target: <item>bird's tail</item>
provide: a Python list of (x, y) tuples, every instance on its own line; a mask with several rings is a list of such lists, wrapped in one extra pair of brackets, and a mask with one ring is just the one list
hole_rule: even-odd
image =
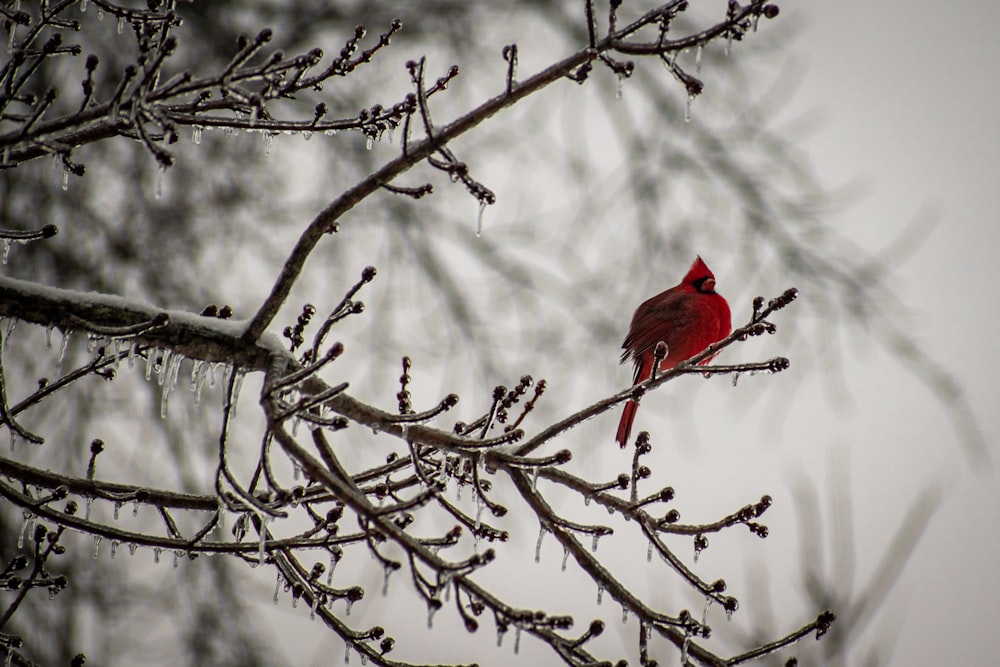
[(633, 400), (628, 400), (625, 404), (616, 435), (616, 440), (621, 448), (625, 448), (629, 438), (634, 420), (638, 407), (638, 403)]

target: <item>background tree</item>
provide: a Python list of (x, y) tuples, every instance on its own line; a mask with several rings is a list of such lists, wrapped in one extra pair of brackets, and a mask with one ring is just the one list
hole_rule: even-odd
[[(740, 49), (757, 27), (758, 15), (776, 13), (762, 3), (725, 7), (709, 16), (697, 16), (681, 2), (650, 9), (633, 7), (615, 9), (541, 4), (518, 8), (529, 30), (522, 32), (497, 19), (508, 11), (432, 3), (406, 20), (403, 31), (381, 7), (349, 7), (341, 14), (324, 7), (287, 14), (265, 3), (238, 12), (224, 3), (193, 7), (164, 5), (134, 8), (93, 1), (75, 25), (62, 23), (84, 3), (45, 4), (39, 16), (10, 9), (12, 56), (4, 73), (7, 93), (2, 140), (4, 151), (4, 169), (4, 228), (38, 230), (46, 221), (59, 220), (61, 233), (56, 239), (12, 250), (11, 272), (36, 282), (120, 294), (134, 299), (124, 303), (40, 290), (10, 282), (5, 293), (5, 313), (44, 326), (30, 334), (4, 337), (24, 353), (6, 359), (9, 397), (26, 396), (35, 389), (34, 378), (52, 376), (51, 364), (61, 342), (56, 332), (53, 355), (38, 354), (51, 325), (106, 337), (98, 360), (71, 336), (63, 370), (76, 366), (105, 373), (119, 355), (117, 387), (126, 386), (146, 365), (156, 379), (145, 415), (133, 407), (143, 392), (121, 388), (110, 405), (106, 387), (96, 390), (77, 381), (72, 388), (50, 393), (54, 379), (20, 409), (15, 398), (8, 399), (13, 417), (30, 407), (27, 417), (50, 439), (61, 437), (75, 445), (34, 451), (18, 443), (18, 453), (44, 460), (42, 467), (80, 474), (97, 453), (79, 445), (91, 441), (81, 433), (97, 433), (119, 453), (126, 449), (119, 441), (143, 439), (142, 455), (161, 465), (130, 469), (126, 453), (111, 464), (128, 489), (111, 489), (79, 479), (25, 477), (39, 473), (9, 464), (5, 472), (44, 490), (7, 498), (29, 508), (57, 507), (63, 499), (37, 503), (63, 485), (102, 521), (85, 531), (102, 537), (104, 550), (132, 544), (190, 554), (212, 552), (189, 542), (199, 528), (212, 528), (222, 551), (241, 554), (251, 563), (260, 545), (233, 546), (229, 528), (239, 535), (266, 534), (270, 513), (295, 506), (309, 516), (272, 535), (296, 536), (285, 551), (264, 548), (270, 564), (280, 569), (293, 597), (317, 606), (317, 614), (358, 650), (369, 651), (373, 660), (382, 648), (367, 637), (355, 637), (329, 604), (335, 596), (358, 597), (359, 588), (323, 589), (323, 576), (295, 569), (293, 548), (326, 547), (335, 557), (340, 551), (314, 540), (340, 530), (336, 506), (359, 515), (362, 523), (343, 543), (365, 542), (382, 566), (414, 560), (412, 575), (419, 597), (433, 609), (447, 590), (464, 606), (453, 617), (473, 621), (479, 608), (490, 609), (499, 627), (512, 627), (538, 635), (568, 662), (584, 660), (560, 637), (567, 636), (561, 616), (522, 617), (515, 606), (485, 600), (484, 591), (463, 587), (464, 577), (441, 576), (441, 561), (419, 561), (418, 554), (434, 553), (405, 536), (433, 529), (468, 550), (469, 532), (498, 538), (504, 528), (488, 526), (478, 514), (494, 495), (468, 477), (492, 468), (504, 474), (548, 532), (553, 532), (592, 578), (604, 577), (587, 568), (588, 558), (558, 519), (564, 514), (545, 506), (518, 466), (542, 464), (537, 476), (608, 505), (623, 515), (638, 510), (612, 495), (586, 489), (554, 469), (566, 455), (532, 462), (481, 456), (479, 446), (432, 431), (399, 426), (416, 418), (400, 418), (414, 409), (408, 391), (432, 404), (439, 388), (413, 385), (422, 381), (405, 370), (398, 415), (391, 416), (369, 406), (385, 404), (384, 389), (396, 371), (384, 371), (403, 351), (418, 360), (418, 370), (447, 357), (441, 381), (482, 397), (482, 387), (502, 382), (518, 388), (496, 393), (492, 402), (480, 397), (486, 422), (468, 418), (467, 435), (489, 435), (486, 427), (500, 418), (518, 419), (514, 400), (538, 406), (530, 418), (545, 441), (544, 418), (576, 411), (573, 393), (563, 392), (556, 401), (531, 401), (531, 383), (517, 384), (525, 348), (614, 349), (621, 334), (621, 313), (607, 309), (607, 303), (634, 303), (637, 283), (662, 284), (661, 262), (682, 263), (707, 243), (721, 253), (739, 245), (738, 259), (755, 270), (729, 269), (768, 282), (767, 273), (779, 273), (790, 280), (808, 278), (833, 300), (842, 299), (866, 313), (887, 298), (876, 283), (860, 284), (846, 259), (855, 250), (847, 243), (836, 245), (817, 223), (817, 188), (779, 137), (756, 131), (751, 153), (742, 141), (759, 120), (748, 114), (723, 132), (710, 122), (687, 125), (693, 129), (678, 139), (667, 129), (683, 121), (690, 94), (700, 91), (700, 62), (719, 78), (720, 99), (745, 110), (747, 93), (734, 74), (735, 57), (721, 66), (732, 37)], [(282, 423), (294, 417), (338, 428), (342, 423), (311, 404), (295, 406), (292, 395), (264, 391), (270, 433), (317, 487), (291, 485), (292, 466), (273, 472), (263, 465), (254, 474), (249, 453), (266, 427), (244, 408), (237, 422), (230, 422), (230, 396), (241, 374), (214, 372), (227, 391), (203, 408), (168, 400), (172, 383), (183, 368), (197, 390), (201, 378), (212, 378), (212, 366), (180, 361), (233, 362), (245, 370), (268, 370), (273, 383), (280, 374), (334, 355), (340, 349), (329, 343), (306, 345), (320, 324), (307, 322), (313, 316), (300, 305), (308, 300), (336, 321), (352, 311), (360, 285), (349, 285), (373, 256), (394, 270), (383, 271), (370, 297), (380, 305), (366, 313), (368, 325), (342, 331), (349, 350), (364, 349), (364, 355), (346, 355), (335, 364), (330, 387), (322, 386), (317, 376), (302, 374), (298, 393), (327, 395), (329, 407), (344, 417), (399, 436), (374, 454), (357, 441), (328, 450), (321, 433), (307, 437), (323, 456), (324, 469), (299, 449), (306, 427), (301, 425), (297, 441)], [(187, 580), (190, 588), (179, 587), (175, 605), (195, 604), (190, 626), (179, 631), (192, 655), (215, 654), (213, 662), (270, 660), (247, 625), (211, 621), (237, 615), (247, 599), (231, 567), (214, 558), (210, 566), (183, 568), (184, 575), (165, 577), (172, 582)], [(80, 627), (95, 606), (104, 620), (127, 614), (125, 600), (148, 581), (95, 574), (102, 564), (76, 559), (63, 567), (72, 586), (59, 594), (63, 627)], [(163, 522), (151, 529), (145, 516), (146, 542), (115, 537), (115, 497), (162, 509)], [(448, 532), (457, 518), (453, 512), (449, 523), (416, 524), (406, 532), (388, 520), (392, 513), (367, 516), (377, 501), (402, 503), (395, 518), (423, 515), (417, 509), (450, 507), (466, 518), (463, 538)], [(674, 616), (670, 622), (634, 607), (644, 620), (698, 660), (710, 662), (714, 659), (684, 637), (700, 629), (700, 614)], [(523, 200), (506, 215), (521, 220), (493, 233), (488, 211), (482, 238), (475, 233), (479, 205), (517, 187)], [(251, 317), (247, 330), (171, 313), (167, 324), (156, 316), (165, 307), (194, 313), (210, 302), (231, 304), (238, 317)], [(264, 308), (259, 307), (268, 288), (249, 278), (282, 262), (303, 221), (319, 210), (323, 210), (299, 242), (303, 252), (293, 255)], [(289, 324), (290, 343), (302, 334), (295, 359), (261, 336), (272, 321), (292, 323), (299, 316), (302, 331)], [(512, 166), (538, 174), (537, 184), (552, 183), (546, 172), (572, 174), (579, 188), (561, 192), (549, 184), (533, 188), (509, 174)], [(549, 379), (578, 373), (579, 357), (555, 354), (542, 370)], [(229, 501), (225, 531), (211, 524), (219, 503), (210, 492), (214, 473), (221, 473), (223, 497)], [(610, 115), (618, 137), (612, 144), (587, 130), (593, 113)], [(606, 252), (631, 224), (607, 225), (607, 219), (641, 221), (630, 248)], [(452, 495), (465, 483), (465, 507), (435, 492), (441, 475), (450, 480)], [(34, 654), (44, 661), (63, 662), (75, 651), (73, 631), (51, 656)], [(553, 111), (552, 93), (528, 95), (553, 82), (572, 94)], [(465, 279), (456, 266), (472, 263), (488, 268), (480, 285)], [(220, 447), (242, 451), (239, 465), (230, 458), (217, 471), (205, 461), (218, 461)], [(333, 392), (342, 378), (350, 378), (364, 404)], [(34, 158), (55, 154), (69, 190), (62, 194), (63, 177)], [(660, 528), (698, 537), (712, 527), (691, 525), (669, 528), (661, 523)], [(547, 42), (567, 45), (557, 56), (524, 47)], [(345, 16), (374, 27), (369, 37), (344, 26)], [(378, 485), (377, 480), (401, 477), (406, 465), (414, 468), (397, 489)], [(168, 488), (195, 494), (197, 498), (147, 495), (150, 490)], [(630, 106), (607, 104), (619, 84), (623, 98), (642, 96)], [(292, 56), (271, 56), (270, 45), (278, 36), (295, 36), (280, 42)], [(343, 218), (343, 240), (326, 241), (324, 233)], [(477, 543), (457, 573), (479, 567)], [(728, 596), (694, 580), (694, 589), (712, 594), (723, 607)], [(30, 532), (13, 512), (10, 534), (23, 532), (30, 548)], [(560, 237), (554, 218), (573, 219), (571, 234)], [(580, 517), (577, 533), (596, 534), (604, 530)], [(206, 578), (216, 595), (186, 598), (184, 592), (206, 587)], [(360, 555), (360, 578), (371, 564), (356, 545), (342, 553)], [(139, 372), (121, 373), (131, 353), (141, 359)], [(608, 273), (630, 266), (630, 279), (607, 282)], [(311, 271), (297, 274), (313, 245), (320, 260), (310, 263)], [(331, 310), (330, 290), (349, 292), (342, 305)], [(316, 44), (338, 43), (325, 58), (309, 50)], [(757, 525), (743, 510), (730, 515), (729, 522)], [(180, 549), (168, 517), (183, 510), (187, 519), (172, 519), (185, 547)], [(444, 118), (461, 117), (455, 124), (438, 119), (437, 107), (449, 99)], [(624, 585), (606, 594), (622, 602), (630, 588)], [(68, 94), (82, 74), (85, 82), (79, 99)], [(691, 112), (714, 119), (716, 109), (701, 110), (699, 98)], [(425, 178), (436, 186), (434, 198), (408, 197), (426, 193)], [(844, 312), (827, 302), (808, 304), (825, 312)], [(337, 466), (350, 471), (355, 489), (341, 487), (346, 481)], [(485, 124), (480, 124), (495, 112), (517, 103), (517, 107)], [(65, 57), (75, 53), (68, 36), (85, 45), (76, 59)], [(637, 462), (628, 485), (635, 492), (641, 467)], [(405, 66), (390, 54), (404, 49), (411, 61)], [(394, 181), (400, 172), (415, 164), (424, 169)], [(278, 132), (299, 132), (294, 148)], [(568, 76), (589, 84), (578, 89), (562, 80)], [(77, 243), (63, 243), (70, 221)], [(219, 39), (219, 29), (233, 26), (231, 39)], [(642, 61), (660, 60), (679, 85), (659, 67)], [(43, 600), (38, 609), (18, 613), (52, 613)], [(463, 133), (476, 127), (476, 143), (469, 143)], [(450, 178), (462, 182), (465, 188), (444, 188)], [(739, 196), (720, 198), (719, 184)], [(753, 514), (767, 508), (764, 501), (749, 506)], [(464, 74), (453, 73), (450, 62), (461, 62)], [(513, 502), (502, 489), (495, 491), (506, 505)], [(769, 362), (741, 370), (778, 368)], [(79, 592), (82, 607), (65, 599)], [(79, 165), (87, 165), (87, 176), (78, 181)], [(219, 413), (227, 416), (220, 441)], [(272, 27), (267, 34), (257, 29), (264, 21)], [(287, 150), (297, 151), (295, 162), (287, 161)], [(174, 138), (190, 136), (191, 142), (170, 143)], [(376, 536), (388, 537), (389, 546), (380, 546)], [(490, 51), (479, 48), (483, 42), (498, 45)], [(257, 37), (237, 40), (240, 30)], [(377, 204), (360, 197), (377, 193)], [(584, 150), (557, 150), (564, 146), (583, 146)], [(91, 504), (82, 499), (95, 496), (105, 499)], [(263, 450), (278, 449), (266, 438)], [(99, 60), (85, 59), (90, 52), (99, 52)], [(379, 189), (396, 188), (394, 198)], [(491, 164), (490, 155), (500, 155), (499, 164)], [(171, 418), (157, 421), (162, 409)], [(539, 250), (557, 244), (558, 252)], [(250, 289), (236, 288), (246, 278)], [(60, 91), (51, 101), (46, 90)], [(331, 504), (336, 515), (325, 520)], [(100, 582), (87, 591), (86, 581)], [(751, 295), (743, 294), (744, 311)], [(175, 10), (185, 23), (177, 26)], [(543, 167), (539, 154), (551, 162)], [(343, 442), (339, 433), (330, 443)], [(38, 627), (34, 617), (24, 622)], [(469, 379), (467, 368), (477, 369)]]

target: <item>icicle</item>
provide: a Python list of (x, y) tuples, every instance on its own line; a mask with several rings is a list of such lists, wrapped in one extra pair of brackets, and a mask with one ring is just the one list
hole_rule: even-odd
[(94, 500), (92, 497), (88, 497), (86, 501), (85, 508), (85, 520), (89, 520)]
[(618, 74), (617, 77), (616, 87), (615, 94), (615, 98), (618, 100), (622, 99), (623, 84), (626, 77), (622, 74)]
[(174, 552), (173, 567), (174, 569), (178, 568), (179, 562), (179, 558), (186, 553), (181, 550), (175, 550)]
[[(10, 317), (7, 322), (7, 326), (3, 345), (3, 349), (5, 350), (9, 349), (11, 337), (17, 322), (17, 317)], [(5, 240), (4, 256), (6, 257), (6, 247), (9, 246), (9, 241)], [(3, 263), (7, 263), (5, 259)]]
[(564, 547), (564, 554), (561, 565), (561, 571), (565, 572), (567, 567), (567, 563), (570, 552), (568, 548)]
[(477, 214), (476, 233), (477, 238), (482, 236), (482, 231), (484, 214), (487, 204), (485, 200), (480, 200)]
[(81, 13), (87, 12), (86, 11), (88, 4), (88, 0), (80, 0), (80, 9)]
[(627, 624), (629, 616), (629, 611), (627, 607), (623, 603), (622, 610), (622, 624)]
[(134, 368), (134, 362), (135, 358), (136, 350), (138, 343), (136, 339), (132, 339), (129, 343), (127, 358), (128, 369)]
[(700, 74), (702, 65), (703, 45), (699, 44), (696, 49), (695, 64), (696, 74)]
[(200, 403), (201, 390), (204, 384), (206, 365), (204, 361), (200, 360), (194, 360), (191, 372), (191, 390), (194, 395), (194, 402), (197, 407)]
[(134, 556), (136, 552), (138, 545), (135, 543), (130, 543), (126, 546), (128, 546), (130, 556)]
[(331, 584), (333, 573), (342, 555), (342, 552), (331, 552), (330, 559), (330, 564), (327, 570), (327, 577), (326, 581), (327, 585)]
[(303, 131), (302, 135), (304, 140), (307, 141), (311, 140), (313, 132), (311, 131), (305, 130), (307, 131)]
[(55, 374), (57, 377), (61, 376), (61, 372), (66, 353), (70, 337), (74, 331), (67, 329), (62, 332), (63, 335), (56, 363), (56, 369)]
[(536, 563), (540, 562), (540, 553), (543, 539), (547, 531), (543, 524), (540, 529), (535, 551), (535, 561)]
[(685, 631), (685, 637), (681, 649), (680, 663), (683, 665), (689, 664), (688, 657), (689, 648), (690, 642), (690, 634)]
[(440, 605), (428, 604), (427, 628), (430, 630), (433, 626), (433, 618), (436, 612), (440, 609)]
[(243, 370), (235, 370), (236, 376), (234, 380), (231, 402), (231, 417), (236, 417), (237, 406), (240, 390), (244, 379), (245, 373)]
[(601, 605), (603, 597), (604, 589), (603, 585), (599, 584), (598, 583), (597, 602), (596, 600), (597, 605)]
[(68, 169), (64, 168), (61, 175), (61, 189), (64, 191), (68, 191), (69, 183), (69, 173), (70, 173)]
[(281, 574), (279, 570), (276, 579), (276, 584), (272, 601), (274, 605), (278, 605), (279, 601), (279, 593), (283, 579)]
[(712, 598), (710, 596), (706, 596), (705, 600), (705, 604), (703, 610), (702, 618), (701, 622), (703, 626), (707, 626), (707, 617), (710, 606), (712, 602)]
[(532, 470), (532, 488), (534, 491), (537, 487), (537, 480), (539, 471), (539, 467), (535, 466)]
[(394, 128), (395, 127), (391, 126), (388, 128), (387, 135), (387, 142), (391, 145), (393, 142)]
[(299, 596), (298, 596), (293, 593), (291, 605), (293, 609), (296, 609), (298, 605)]
[(201, 145), (203, 130), (202, 126), (196, 125), (192, 125), (192, 142), (197, 145)]
[(598, 533), (594, 533), (592, 537), (592, 552), (596, 552), (600, 535)]
[[(311, 607), (310, 616), (310, 620), (315, 620), (316, 614), (319, 604), (319, 594), (314, 593)], [(364, 660), (361, 661), (364, 663)]]
[(153, 369), (156, 363), (156, 357), (159, 351), (155, 348), (151, 348), (147, 350), (145, 362), (145, 380), (148, 382), (151, 378)]
[(96, 560), (99, 558), (100, 545), (102, 540), (102, 536), (98, 535), (94, 535), (94, 547), (93, 559)]
[(166, 166), (159, 166), (154, 188), (154, 197), (158, 200), (162, 198), (163, 192), (163, 188), (164, 176), (166, 172)]
[(158, 564), (160, 561), (160, 556), (162, 551), (162, 547), (154, 547), (153, 551), (154, 559), (154, 564)]
[(585, 506), (585, 507), (589, 507), (591, 500), (591, 496), (587, 495), (583, 497), (583, 502)]
[(113, 518), (116, 522), (119, 518), (119, 515), (122, 504), (120, 501), (115, 501), (113, 504)]
[(344, 662), (345, 664), (349, 664), (350, 660), (351, 646), (349, 643), (345, 643), (345, 653)]
[(653, 542), (648, 543), (647, 552), (647, 562), (651, 562), (653, 553), (653, 549), (654, 547)]
[(110, 555), (111, 559), (115, 559), (117, 550), (120, 543), (118, 540), (111, 540), (111, 551)]
[(258, 564), (263, 565), (265, 561), (266, 552), (267, 524), (271, 521), (270, 517), (266, 517), (262, 516), (260, 519), (261, 525), (259, 531), (258, 562)]
[(122, 349), (122, 346), (126, 343), (121, 339), (114, 339), (113, 367), (117, 370), (119, 367)]
[(51, 350), (52, 344), (52, 332), (55, 326), (55, 323), (51, 323), (46, 326), (46, 348)]
[(497, 625), (497, 648), (501, 647), (502, 645), (503, 638), (507, 630), (507, 628), (501, 625)]
[(481, 526), (481, 517), (485, 508), (485, 504), (482, 498), (478, 492), (475, 496), (476, 498), (476, 504), (477, 506), (475, 519), (473, 532), (477, 534)]
[(514, 653), (516, 656), (519, 652), (519, 648), (521, 633), (521, 628), (520, 624), (515, 626)]
[(352, 599), (347, 599), (346, 602), (345, 612), (345, 616), (350, 616), (351, 612), (351, 609), (354, 603)]
[(339, 131), (335, 129), (328, 129), (324, 131), (324, 135), (328, 137), (332, 137), (336, 135)]
[(35, 517), (33, 513), (25, 511), (22, 512), (23, 520), (17, 543), (17, 549), (20, 550), (24, 547), (25, 535), (30, 532), (35, 521)]
[(124, 33), (125, 19), (124, 15), (118, 17), (117, 24), (117, 33), (120, 34)]
[(169, 386), (164, 386), (161, 390), (160, 413), (160, 418), (165, 420), (167, 416), (167, 411), (168, 399), (170, 392)]
[(689, 94), (686, 99), (684, 121), (689, 123), (691, 120), (691, 105), (695, 95)]
[(270, 157), (271, 153), (272, 143), (274, 134), (270, 132), (265, 131), (262, 133), (264, 144), (264, 153), (265, 157)]
[(373, 135), (369, 134), (367, 135), (366, 144), (366, 150), (371, 151), (373, 147), (374, 142), (374, 138)]
[(183, 355), (175, 354), (172, 359), (170, 367), (168, 370), (167, 379), (167, 383), (171, 390), (176, 389), (181, 364), (184, 359)]
[(727, 33), (727, 39), (725, 49), (725, 54), (727, 57), (730, 56), (732, 47), (733, 37), (733, 33), (731, 29)]
[(383, 582), (382, 593), (383, 597), (386, 597), (388, 593), (390, 576), (394, 570), (392, 567), (386, 566), (384, 568), (384, 577)]
[(368, 659), (366, 654), (362, 653), (360, 653), (360, 659), (362, 666), (366, 666), (368, 662)]
[(2, 241), (2, 264), (7, 264), (9, 252), (11, 244), (9, 239), (4, 238)]
[(172, 352), (169, 348), (164, 350), (160, 358), (156, 364), (157, 384), (162, 387), (166, 379), (168, 365)]
[(740, 374), (741, 373), (737, 372), (733, 374), (732, 381), (732, 385), (734, 388), (737, 387), (738, 381), (740, 377)]

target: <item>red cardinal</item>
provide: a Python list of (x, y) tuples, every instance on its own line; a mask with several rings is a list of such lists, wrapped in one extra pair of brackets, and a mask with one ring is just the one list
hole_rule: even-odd
[[(667, 347), (667, 355), (660, 364), (659, 371), (664, 372), (702, 351), (711, 344), (727, 336), (731, 330), (731, 318), (729, 306), (725, 299), (715, 291), (716, 282), (714, 275), (699, 255), (679, 284), (643, 302), (636, 310), (628, 333), (623, 343), (622, 364), (631, 357), (635, 365), (634, 385), (651, 378), (654, 361), (654, 350), (658, 342), (663, 341)], [(625, 405), (615, 439), (623, 449), (626, 445), (638, 407), (637, 401), (629, 400)]]

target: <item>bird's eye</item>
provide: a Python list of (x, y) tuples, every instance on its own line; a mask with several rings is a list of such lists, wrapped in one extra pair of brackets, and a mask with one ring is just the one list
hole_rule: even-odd
[(714, 278), (710, 277), (705, 277), (695, 281), (695, 286), (698, 291), (704, 293), (709, 293), (714, 292), (716, 282)]

